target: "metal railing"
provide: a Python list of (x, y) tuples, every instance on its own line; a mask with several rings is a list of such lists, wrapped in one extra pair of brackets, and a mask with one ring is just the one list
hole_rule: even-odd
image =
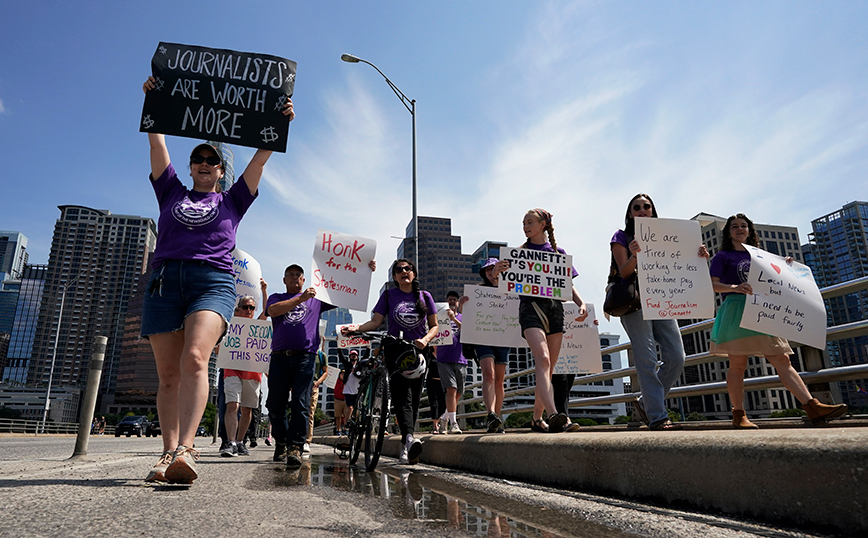
[[(847, 380), (868, 378), (868, 363), (841, 367), (821, 368), (823, 362), (821, 357), (804, 358), (808, 371), (798, 373), (807, 384), (830, 383)], [(674, 387), (669, 393), (666, 399), (724, 393), (728, 392), (724, 381)], [(827, 328), (827, 342), (868, 335), (868, 320), (861, 320)], [(630, 402), (635, 401), (641, 392), (571, 399), (569, 403), (570, 408)], [(820, 289), (823, 300), (868, 289), (868, 276)], [(628, 367), (601, 373), (576, 377), (573, 387), (630, 376), (635, 379), (636, 373), (635, 367)], [(784, 387), (777, 375), (747, 378), (743, 381), (745, 390), (759, 390)], [(684, 368), (706, 363), (725, 361), (726, 357), (716, 356), (705, 352), (686, 357)], [(715, 319), (711, 319), (680, 327), (681, 336), (711, 329)], [(534, 393), (534, 385), (505, 392), (504, 400), (505, 405), (510, 399)], [(632, 352), (631, 342), (626, 342), (600, 349), (602, 355), (613, 354), (623, 351)], [(503, 408), (504, 413), (509, 414), (532, 410), (534, 405), (519, 405)], [(505, 375), (505, 380), (536, 374), (533, 367)], [(457, 418), (475, 418), (487, 415), (487, 411), (458, 413)], [(460, 407), (483, 401), (482, 396), (458, 401)], [(482, 387), (481, 381), (465, 386), (464, 391)], [(817, 354), (826, 352), (803, 346)], [(419, 419), (419, 423), (430, 422), (431, 418)], [(790, 342), (797, 347), (802, 347), (800, 343)], [(430, 406), (419, 411), (430, 411)], [(634, 382), (633, 386), (638, 388), (638, 384)]]

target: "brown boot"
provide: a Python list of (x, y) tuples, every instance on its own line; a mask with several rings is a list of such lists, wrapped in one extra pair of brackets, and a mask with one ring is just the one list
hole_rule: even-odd
[(744, 410), (736, 409), (732, 409), (732, 425), (734, 429), (759, 429), (757, 425), (749, 421), (749, 419), (747, 418)]
[(810, 421), (813, 426), (820, 426), (830, 419), (839, 417), (846, 413), (848, 409), (845, 404), (829, 405), (820, 403), (815, 397), (802, 406), (805, 411)]

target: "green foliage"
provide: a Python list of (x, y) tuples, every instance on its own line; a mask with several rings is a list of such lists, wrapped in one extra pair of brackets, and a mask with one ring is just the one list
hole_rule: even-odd
[(202, 416), (200, 423), (205, 426), (206, 430), (210, 432), (214, 431), (215, 422), (215, 418), (217, 414), (217, 406), (210, 402), (208, 402)]
[(771, 412), (769, 416), (771, 418), (779, 418), (798, 417), (805, 416), (806, 412), (801, 409), (786, 409), (784, 410)]
[(594, 426), (598, 425), (597, 421), (593, 419), (589, 418), (579, 418), (576, 422), (581, 426)]
[(0, 418), (18, 419), (21, 418), (22, 414), (21, 410), (7, 408), (5, 405), (0, 404)]
[(331, 418), (326, 415), (318, 405), (317, 405), (315, 409), (314, 416), (314, 425), (321, 425), (330, 422)]
[(533, 415), (532, 411), (525, 411), (527, 412), (514, 413), (510, 414), (506, 419), (504, 427), (507, 428), (529, 428), (533, 419)]
[(703, 415), (699, 413), (694, 411), (695, 412), (691, 412), (686, 418), (686, 421), (704, 421), (708, 419)]
[(667, 409), (668, 415), (669, 420), (674, 423), (675, 422), (680, 422), (681, 420), (681, 415), (678, 411), (670, 409)]
[(614, 421), (614, 424), (627, 424), (631, 421), (631, 417), (626, 415), (621, 415), (617, 417), (616, 417)]

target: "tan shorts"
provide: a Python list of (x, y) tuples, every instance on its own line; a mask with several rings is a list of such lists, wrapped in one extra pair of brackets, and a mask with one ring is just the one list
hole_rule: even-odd
[(334, 407), (334, 416), (336, 420), (344, 415), (346, 409), (345, 400), (335, 399), (333, 403)]
[(259, 408), (259, 404), (261, 385), (260, 381), (249, 379), (242, 379), (237, 376), (232, 376), (224, 378), (224, 389), (225, 399), (227, 403), (236, 402), (240, 402), (242, 407)]

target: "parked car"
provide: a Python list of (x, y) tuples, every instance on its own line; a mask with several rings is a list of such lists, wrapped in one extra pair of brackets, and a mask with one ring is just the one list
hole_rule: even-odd
[(145, 436), (156, 437), (161, 435), (160, 423), (158, 418), (156, 418), (152, 421), (151, 421)]
[(123, 434), (129, 437), (133, 434), (135, 434), (139, 437), (146, 433), (150, 423), (146, 416), (126, 416), (115, 426), (115, 437), (119, 437)]
[(208, 436), (208, 432), (204, 426), (200, 425), (197, 429), (196, 434), (196, 436)]

